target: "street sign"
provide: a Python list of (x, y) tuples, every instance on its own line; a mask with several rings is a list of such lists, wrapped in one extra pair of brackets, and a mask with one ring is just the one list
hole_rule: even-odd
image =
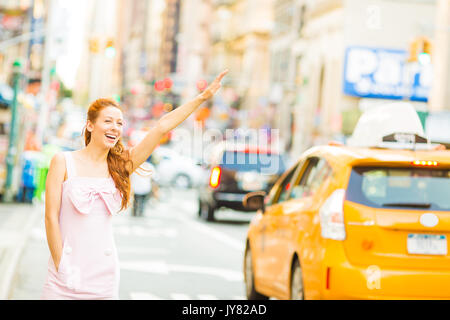
[(343, 90), (344, 93), (353, 96), (370, 98), (393, 99), (403, 99), (426, 102), (428, 99), (429, 91), (431, 86), (432, 72), (431, 64), (407, 63), (408, 55), (407, 50), (399, 50), (378, 48), (358, 47), (348, 47), (345, 54)]

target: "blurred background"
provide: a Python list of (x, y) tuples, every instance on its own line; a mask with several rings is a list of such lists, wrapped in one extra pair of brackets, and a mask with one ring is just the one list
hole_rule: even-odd
[[(222, 69), (229, 68), (230, 72), (224, 80), (223, 87), (214, 100), (204, 105), (183, 125), (192, 129), (197, 121), (203, 128), (225, 129), (230, 128), (279, 129), (280, 149), (295, 157), (312, 145), (335, 140), (344, 141), (351, 133), (361, 113), (365, 110), (389, 100), (407, 100), (413, 104), (425, 125), (429, 122), (432, 139), (450, 143), (449, 133), (444, 131), (450, 120), (449, 80), (449, 2), (426, 0), (397, 1), (381, 0), (221, 0), (98, 0), (94, 1), (32, 0), (1, 0), (0, 5), (0, 191), (17, 195), (25, 162), (19, 158), (29, 151), (43, 151), (54, 148), (73, 149), (82, 147), (82, 141), (76, 138), (82, 133), (88, 104), (99, 97), (113, 97), (125, 108), (126, 126), (123, 137), (127, 142), (135, 131), (150, 126), (154, 120), (198, 94)], [(170, 135), (164, 143), (170, 143)]]
[[(124, 142), (131, 147), (153, 122), (199, 93), (225, 68), (230, 70), (215, 98), (203, 105), (181, 127), (194, 134), (194, 128), (213, 129), (224, 134), (227, 129), (277, 129), (280, 153), (294, 160), (309, 147), (334, 140), (344, 142), (351, 135), (361, 113), (387, 102), (405, 100), (415, 108), (429, 137), (434, 142), (450, 145), (450, 0), (76, 0), (0, 0), (0, 196), (5, 214), (19, 211), (12, 203), (35, 203), (43, 200), (46, 176), (50, 159), (57, 151), (78, 149), (84, 146), (81, 136), (89, 103), (100, 97), (112, 97), (123, 106), (125, 119)], [(166, 161), (165, 168), (182, 167), (181, 163), (193, 162), (185, 170), (188, 174), (206, 167), (204, 159), (193, 153), (186, 155), (176, 153), (177, 135), (175, 130), (162, 140), (156, 167)], [(166, 182), (160, 173), (161, 200), (187, 193), (208, 171), (188, 177), (175, 176)], [(196, 200), (187, 201), (186, 207), (196, 211)], [(238, 237), (245, 237), (246, 219)], [(177, 192), (165, 186), (183, 188)]]

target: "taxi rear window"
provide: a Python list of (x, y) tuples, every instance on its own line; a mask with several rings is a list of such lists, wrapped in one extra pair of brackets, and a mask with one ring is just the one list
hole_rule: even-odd
[(450, 198), (447, 191), (450, 190), (450, 170), (414, 168), (394, 168), (372, 167), (354, 167), (352, 171), (347, 190), (346, 196), (346, 200), (377, 208), (413, 209), (422, 210), (433, 210), (450, 211)]

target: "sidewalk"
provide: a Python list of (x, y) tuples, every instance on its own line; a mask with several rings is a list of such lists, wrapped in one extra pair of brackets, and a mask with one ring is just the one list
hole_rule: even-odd
[(17, 271), (17, 266), (28, 238), (33, 227), (44, 213), (44, 208), (43, 203), (32, 204), (5, 204), (1, 203), (0, 206), (0, 300), (4, 300), (9, 298), (11, 286)]

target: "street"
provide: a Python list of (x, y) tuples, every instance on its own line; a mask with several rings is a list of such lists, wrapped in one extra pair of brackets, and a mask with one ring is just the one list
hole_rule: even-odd
[[(242, 270), (243, 255), (247, 228), (253, 214), (234, 212), (230, 210), (218, 210), (216, 223), (207, 223), (197, 218), (197, 195), (195, 190), (172, 190), (165, 201), (147, 203), (144, 217), (132, 217), (130, 209), (114, 218), (115, 240), (119, 255), (121, 272), (119, 299), (135, 299), (146, 300), (169, 299), (182, 300), (186, 299), (201, 300), (230, 299), (245, 299), (245, 293)], [(47, 261), (50, 254), (46, 243), (43, 213), (42, 217), (34, 228), (19, 263), (18, 270), (14, 281), (10, 299), (39, 299), (46, 274)]]

